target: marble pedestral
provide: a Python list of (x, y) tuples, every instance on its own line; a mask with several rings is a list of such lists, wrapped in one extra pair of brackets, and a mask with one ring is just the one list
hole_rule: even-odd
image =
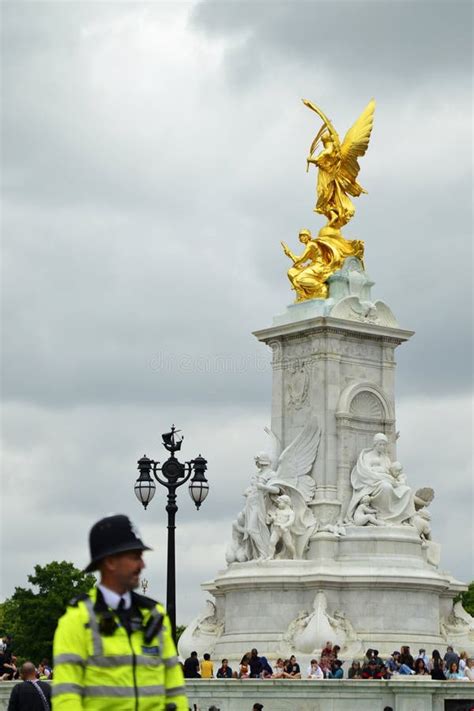
[(307, 560), (280, 560), (234, 563), (203, 586), (215, 599), (218, 617), (224, 621), (224, 632), (216, 642), (214, 653), (217, 658), (238, 659), (247, 648), (255, 645), (261, 653), (272, 659), (289, 652), (283, 641), (289, 625), (303, 610), (311, 612), (315, 595), (322, 590), (328, 601), (328, 613), (332, 615), (336, 609), (342, 610), (353, 625), (359, 639), (361, 649), (376, 647), (386, 656), (405, 643), (417, 649), (421, 646), (429, 649), (446, 646), (446, 642), (440, 633), (440, 619), (448, 613), (454, 596), (466, 586), (427, 562), (426, 555), (419, 538), (410, 527), (399, 526), (382, 529), (347, 527), (345, 536), (336, 536), (330, 533), (317, 533), (312, 538)]

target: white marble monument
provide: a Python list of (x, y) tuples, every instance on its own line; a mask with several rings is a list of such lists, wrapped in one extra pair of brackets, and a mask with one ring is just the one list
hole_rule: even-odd
[(367, 647), (376, 647), (384, 655), (403, 644), (431, 649), (451, 643), (474, 650), (474, 622), (453, 598), (466, 587), (439, 567), (439, 544), (432, 540), (429, 507), (435, 493), (428, 486), (415, 492), (396, 457), (396, 432), (394, 390), (395, 349), (414, 334), (399, 327), (389, 307), (381, 301), (371, 302), (371, 281), (357, 258), (349, 258), (329, 280), (329, 298), (308, 300), (288, 307), (287, 312), (275, 318), (273, 326), (254, 335), (273, 350), (273, 375), (271, 429), (266, 429), (266, 449), (255, 456), (255, 472), (249, 465), (248, 484), (243, 483), (245, 504), (232, 525), (226, 556), (227, 567), (203, 587), (213, 598), (209, 609), (188, 627), (179, 644), (182, 657), (193, 649), (235, 659), (254, 646), (271, 658), (280, 655), (317, 653), (328, 639), (342, 647), (344, 657), (361, 655)]
[(432, 540), (429, 505), (435, 495), (429, 484), (415, 492), (396, 457), (395, 380), (395, 349), (414, 334), (401, 328), (387, 303), (372, 299), (372, 282), (364, 267), (364, 241), (346, 239), (341, 231), (356, 212), (351, 198), (367, 192), (358, 182), (359, 160), (368, 148), (376, 105), (372, 99), (342, 140), (323, 110), (304, 98), (303, 103), (322, 121), (305, 162), (318, 168), (315, 211), (328, 219), (315, 238), (306, 227), (298, 233), (303, 252), (296, 255), (284, 241), (282, 247), (291, 264), (287, 274), (297, 301), (273, 319), (273, 325), (254, 334), (273, 351), (271, 423), (265, 450), (255, 457), (256, 471), (243, 475), (246, 503), (234, 522), (226, 557), (227, 567), (203, 587), (214, 598), (212, 615), (193, 621), (180, 640), (180, 653), (185, 656), (202, 641), (215, 656), (237, 659), (254, 646), (265, 656), (319, 653), (326, 640), (340, 643), (343, 659), (373, 646), (386, 656), (402, 645), (428, 649), (454, 642), (470, 651), (474, 649), (473, 621), (453, 598), (466, 587), (439, 567), (439, 545)]

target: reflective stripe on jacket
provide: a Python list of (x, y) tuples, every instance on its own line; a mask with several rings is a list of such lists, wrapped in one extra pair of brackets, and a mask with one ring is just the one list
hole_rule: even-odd
[[(163, 607), (148, 598), (132, 593), (132, 607), (136, 613), (129, 635), (117, 616), (104, 604), (101, 592), (94, 588), (88, 594), (71, 605), (59, 621), (54, 641), (53, 711), (169, 711), (188, 711), (183, 675), (172, 637), (170, 623)], [(153, 637), (145, 640), (145, 629), (148, 625), (155, 625)]]

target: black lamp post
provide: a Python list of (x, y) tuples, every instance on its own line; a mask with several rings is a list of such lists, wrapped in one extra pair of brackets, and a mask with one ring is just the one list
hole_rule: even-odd
[[(156, 485), (151, 475), (168, 490), (166, 509), (168, 513), (167, 581), (167, 611), (171, 622), (173, 638), (176, 642), (176, 578), (175, 555), (175, 516), (178, 509), (176, 501), (176, 490), (190, 479), (189, 493), (198, 510), (207, 496), (209, 487), (205, 474), (207, 467), (207, 461), (200, 455), (193, 460), (181, 464), (174, 454), (181, 449), (183, 437), (177, 439), (174, 424), (170, 432), (162, 435), (163, 445), (170, 453), (170, 457), (160, 466), (160, 462), (153, 461), (144, 455), (138, 462), (139, 476), (134, 486), (135, 494), (145, 510), (155, 494)], [(157, 475), (161, 471), (163, 478)]]

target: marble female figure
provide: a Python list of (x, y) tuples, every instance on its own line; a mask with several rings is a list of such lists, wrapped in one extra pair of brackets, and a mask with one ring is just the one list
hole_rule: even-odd
[(248, 559), (263, 559), (268, 556), (270, 547), (270, 534), (266, 520), (266, 507), (265, 498), (267, 477), (265, 472), (267, 468), (270, 468), (270, 460), (268, 455), (263, 452), (256, 456), (255, 460), (259, 473), (255, 475), (250, 485), (244, 494), (246, 501), (244, 511), (245, 520), (244, 529), (243, 540), (249, 550)]
[(392, 463), (387, 453), (388, 441), (386, 436), (381, 432), (374, 436), (372, 448), (363, 449), (351, 474), (351, 482), (353, 489), (353, 495), (347, 511), (347, 521), (354, 521), (354, 513), (364, 497), (370, 496), (371, 507), (375, 509), (377, 518), (389, 524), (395, 525), (407, 522), (415, 515), (414, 498), (412, 490), (401, 480), (391, 472)]

